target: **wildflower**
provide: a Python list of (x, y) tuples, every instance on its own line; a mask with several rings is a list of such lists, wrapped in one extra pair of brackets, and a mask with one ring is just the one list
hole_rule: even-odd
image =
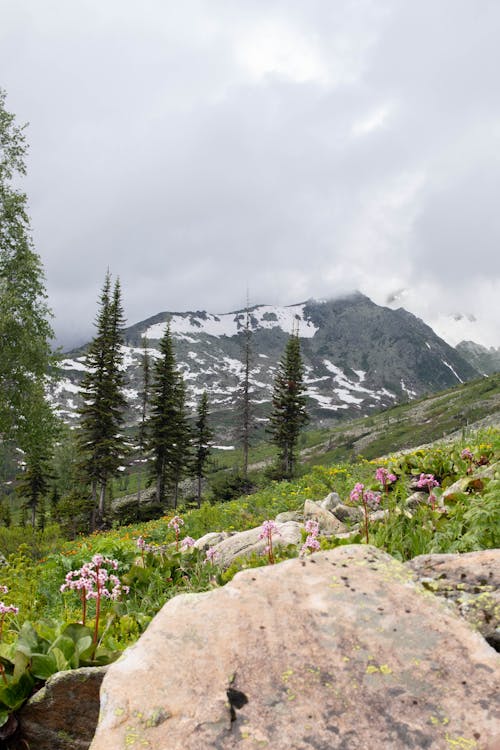
[(433, 510), (435, 506), (436, 497), (433, 492), (433, 488), (439, 486), (439, 482), (435, 479), (434, 475), (421, 473), (421, 474), (417, 482), (417, 487), (422, 488), (427, 487), (429, 494), (429, 502), (431, 506)]
[(82, 604), (82, 624), (85, 625), (87, 601), (92, 599), (96, 600), (96, 607), (95, 624), (93, 640), (94, 646), (94, 654), (97, 643), (101, 601), (103, 597), (116, 601), (122, 593), (129, 593), (129, 587), (122, 585), (119, 579), (114, 573), (110, 573), (107, 568), (118, 570), (118, 561), (105, 557), (101, 554), (95, 554), (90, 562), (85, 563), (80, 569), (71, 571), (65, 576), (65, 583), (61, 585), (60, 590), (63, 594), (67, 590), (79, 591)]
[(184, 522), (182, 518), (178, 516), (174, 516), (168, 523), (168, 528), (172, 528), (175, 532), (176, 544), (176, 550), (179, 551), (179, 540), (180, 526), (184, 526)]
[(388, 493), (388, 486), (397, 480), (397, 477), (384, 467), (380, 467), (376, 469), (375, 476), (376, 480), (381, 484), (384, 491)]
[(273, 534), (281, 535), (280, 534), (277, 524), (271, 520), (267, 520), (262, 523), (261, 531), (259, 535), (259, 539), (267, 539), (267, 544), (264, 550), (264, 554), (268, 554), (268, 559), (270, 564), (274, 564), (275, 560), (274, 559), (272, 538)]
[(460, 454), (462, 459), (467, 460), (473, 460), (474, 457), (472, 453), (468, 448), (464, 448)]
[(317, 538), (319, 531), (319, 524), (316, 520), (309, 519), (305, 524), (305, 530), (307, 533), (307, 537), (304, 543), (301, 548), (300, 552), (300, 556), (305, 555), (307, 551), (316, 551), (320, 549), (320, 544)]
[(350, 494), (350, 498), (352, 502), (356, 502), (361, 499), (363, 505), (364, 515), (365, 536), (367, 545), (369, 543), (368, 524), (368, 500), (371, 499), (371, 495), (374, 495), (370, 491), (365, 493), (364, 484), (360, 483), (356, 483), (353, 489)]
[(195, 542), (195, 541), (192, 537), (188, 536), (186, 536), (181, 542), (181, 551), (186, 551), (194, 546)]
[(209, 563), (211, 564), (215, 564), (216, 559), (220, 556), (217, 550), (212, 546), (207, 549), (206, 554), (205, 564)]
[(361, 498), (363, 497), (364, 488), (364, 484), (360, 483), (356, 483), (354, 488), (351, 492), (350, 494), (350, 498), (352, 502), (356, 502)]

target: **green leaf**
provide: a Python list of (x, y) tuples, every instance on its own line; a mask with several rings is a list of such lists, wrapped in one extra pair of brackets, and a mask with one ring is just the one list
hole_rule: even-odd
[(57, 650), (61, 652), (66, 660), (70, 661), (74, 655), (76, 649), (74, 641), (70, 638), (63, 635), (60, 635), (54, 642), (50, 647), (48, 653), (51, 653)]
[(10, 714), (10, 712), (4, 710), (0, 710), (0, 727), (1, 727), (8, 721)]
[(32, 675), (28, 672), (24, 672), (21, 676), (18, 681), (12, 682), (7, 686), (0, 688), (0, 701), (9, 708), (13, 710), (20, 708), (30, 695), (34, 685), (34, 680)]
[(48, 654), (32, 654), (31, 671), (34, 676), (39, 679), (46, 680), (53, 674), (59, 671), (57, 662), (54, 653)]

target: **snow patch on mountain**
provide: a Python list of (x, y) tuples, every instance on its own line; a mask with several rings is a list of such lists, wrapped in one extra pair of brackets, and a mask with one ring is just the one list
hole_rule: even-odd
[[(174, 338), (184, 339), (191, 334), (204, 334), (216, 337), (224, 336), (229, 337), (235, 336), (245, 328), (246, 312), (234, 312), (217, 315), (209, 313), (194, 313), (172, 314), (169, 321), (170, 325), (170, 330)], [(288, 334), (298, 327), (299, 337), (304, 338), (312, 338), (318, 330), (310, 320), (306, 319), (304, 313), (305, 303), (299, 305), (283, 306), (261, 305), (249, 311), (250, 325), (252, 329), (266, 329), (279, 328)], [(149, 340), (160, 340), (164, 334), (168, 322), (152, 324), (142, 335)]]

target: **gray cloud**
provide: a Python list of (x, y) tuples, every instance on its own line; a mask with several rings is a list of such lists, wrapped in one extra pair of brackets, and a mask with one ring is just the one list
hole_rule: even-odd
[(1, 85), (7, 89), (9, 108), (30, 124), (29, 194), (35, 242), (46, 267), (48, 289), (60, 341), (69, 343), (89, 337), (99, 289), (107, 266), (122, 279), (126, 312), (131, 323), (162, 310), (203, 308), (221, 312), (243, 306), (248, 286), (252, 302), (290, 303), (359, 288), (380, 302), (395, 288), (412, 287), (412, 308), (431, 322), (442, 313), (465, 309), (483, 317), (491, 332), (498, 321), (500, 292), (498, 195), (500, 122), (496, 82), (500, 9), (495, 1), (443, 0), (416, 3), (334, 0), (244, 2), (189, 0), (183, 4), (151, 0), (140, 5), (129, 1), (83, 2), (15, 0), (5, 2), (0, 39)]

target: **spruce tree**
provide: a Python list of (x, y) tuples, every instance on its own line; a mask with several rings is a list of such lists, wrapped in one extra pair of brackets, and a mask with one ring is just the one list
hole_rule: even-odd
[(109, 479), (117, 474), (117, 470), (124, 457), (124, 440), (121, 432), (126, 404), (124, 392), (123, 352), (122, 354), (124, 321), (121, 300), (121, 291), (118, 279), (111, 291), (111, 276), (107, 271), (100, 299), (100, 307), (96, 321), (97, 332), (87, 351), (86, 360), (86, 371), (81, 384), (83, 405), (80, 409), (80, 423), (79, 442), (83, 458), (81, 465), (85, 476), (91, 485), (92, 509), (91, 528), (95, 528), (96, 522), (101, 526), (104, 516), (106, 492)]
[(49, 320), (53, 316), (47, 304), (42, 263), (33, 248), (26, 195), (15, 186), (19, 178), (26, 174), (25, 159), (27, 148), (24, 131), (25, 127), (16, 126), (14, 116), (5, 109), (5, 92), (0, 89), (0, 352), (0, 437), (4, 440), (15, 439), (18, 445), (23, 434), (31, 429), (29, 413), (33, 408), (33, 402), (40, 398), (41, 389), (53, 361), (50, 342), (54, 336)]
[(146, 335), (143, 338), (142, 369), (142, 390), (139, 395), (141, 402), (141, 415), (137, 439), (137, 448), (139, 469), (137, 475), (137, 497), (138, 511), (141, 498), (143, 467), (147, 450), (147, 424), (149, 404), (150, 378), (150, 359), (148, 349), (148, 341)]
[(240, 386), (240, 390), (238, 402), (240, 430), (240, 441), (243, 456), (242, 475), (246, 480), (248, 475), (248, 460), (251, 441), (251, 434), (255, 427), (255, 422), (250, 393), (251, 388), (250, 381), (250, 375), (252, 356), (250, 317), (249, 312), (248, 301), (245, 311), (245, 326), (243, 332), (243, 376)]
[(26, 506), (31, 510), (31, 524), (35, 529), (36, 521), (36, 516), (43, 503), (43, 499), (49, 488), (50, 481), (53, 477), (53, 468), (52, 464), (55, 439), (58, 433), (58, 422), (46, 398), (43, 383), (39, 383), (33, 391), (26, 417), (26, 426), (18, 433), (18, 443), (24, 455), (24, 471), (18, 478), (17, 492), (26, 502)]
[(271, 435), (271, 439), (278, 449), (278, 465), (282, 478), (292, 478), (295, 467), (298, 439), (301, 430), (308, 420), (306, 409), (305, 387), (303, 381), (304, 371), (300, 349), (300, 343), (298, 334), (292, 333), (288, 341), (275, 379), (272, 403), (272, 411), (268, 431)]
[(202, 394), (198, 405), (193, 437), (194, 458), (193, 463), (194, 474), (197, 480), (197, 501), (198, 509), (201, 505), (201, 492), (202, 480), (205, 476), (206, 466), (211, 450), (210, 444), (213, 438), (213, 433), (210, 428), (209, 421), (208, 396), (206, 390)]
[(150, 415), (148, 421), (149, 446), (152, 456), (151, 478), (156, 484), (156, 499), (159, 504), (164, 504), (168, 493), (173, 493), (172, 506), (176, 503), (179, 482), (185, 467), (188, 463), (189, 442), (185, 412), (185, 397), (184, 386), (181, 376), (177, 370), (169, 324), (159, 344), (161, 357), (155, 361), (150, 392)]

